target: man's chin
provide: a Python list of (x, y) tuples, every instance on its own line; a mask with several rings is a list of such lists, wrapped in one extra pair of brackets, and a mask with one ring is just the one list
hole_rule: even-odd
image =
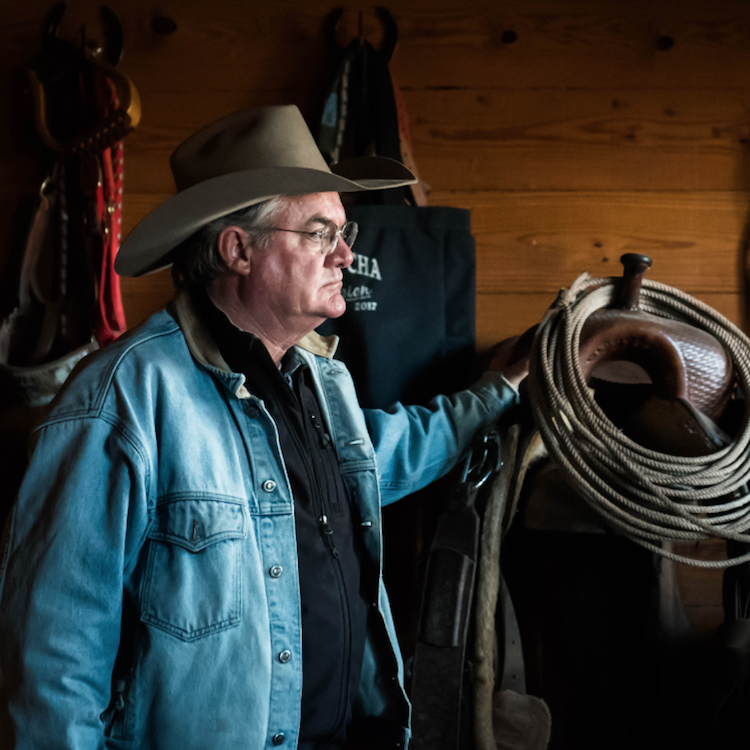
[(333, 319), (341, 317), (346, 310), (347, 305), (345, 299), (340, 295), (338, 295), (338, 299), (333, 299), (328, 306), (327, 314), (327, 318)]

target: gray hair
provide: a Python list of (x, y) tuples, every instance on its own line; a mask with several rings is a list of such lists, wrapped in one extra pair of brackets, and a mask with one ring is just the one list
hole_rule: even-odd
[(226, 270), (226, 265), (218, 250), (218, 237), (226, 227), (237, 226), (246, 231), (255, 245), (266, 249), (270, 243), (271, 233), (267, 230), (270, 222), (282, 208), (284, 196), (276, 196), (268, 200), (220, 217), (208, 223), (182, 243), (175, 250), (175, 259), (172, 269), (172, 277), (176, 286), (190, 284), (207, 287)]

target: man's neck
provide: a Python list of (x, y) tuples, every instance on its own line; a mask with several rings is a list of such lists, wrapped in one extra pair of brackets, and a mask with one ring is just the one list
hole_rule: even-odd
[(255, 311), (252, 304), (241, 299), (239, 295), (225, 285), (214, 283), (207, 291), (210, 300), (229, 320), (238, 329), (253, 334), (262, 341), (277, 368), (288, 350), (314, 329), (294, 330), (290, 329), (287, 321), (283, 323), (269, 310)]

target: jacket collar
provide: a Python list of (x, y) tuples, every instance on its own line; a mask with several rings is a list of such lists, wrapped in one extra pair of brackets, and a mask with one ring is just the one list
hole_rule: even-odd
[(329, 359), (333, 358), (339, 342), (339, 338), (337, 335), (323, 336), (314, 331), (305, 336), (297, 343), (297, 347), (302, 349), (315, 355)]

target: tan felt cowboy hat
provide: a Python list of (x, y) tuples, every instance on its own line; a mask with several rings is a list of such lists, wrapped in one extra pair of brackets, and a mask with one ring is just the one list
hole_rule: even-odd
[(143, 219), (131, 232), (121, 247), (115, 262), (116, 271), (122, 276), (138, 276), (159, 270), (173, 263), (172, 250), (210, 221), (232, 212), (267, 200), (275, 196), (327, 192), (351, 192), (382, 189), (412, 184), (417, 180), (408, 169), (396, 161), (381, 157), (365, 157), (348, 160), (329, 169), (296, 105), (250, 109), (227, 116), (195, 133), (176, 149), (171, 158), (171, 166), (178, 193)]

